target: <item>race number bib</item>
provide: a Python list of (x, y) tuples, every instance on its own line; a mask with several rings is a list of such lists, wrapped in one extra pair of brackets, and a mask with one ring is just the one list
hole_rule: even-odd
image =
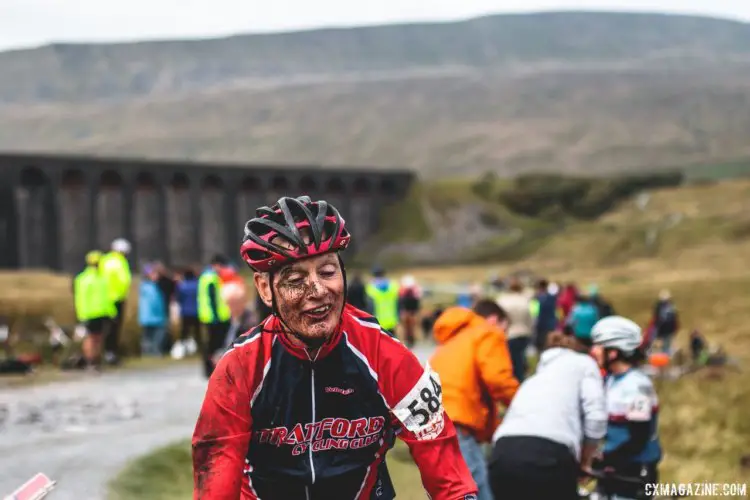
[(439, 375), (431, 370), (428, 363), (421, 377), (407, 395), (397, 404), (393, 410), (394, 415), (401, 421), (406, 429), (414, 434), (418, 440), (427, 440), (436, 438), (443, 430), (445, 424), (443, 415), (442, 392)]
[(652, 403), (651, 398), (643, 394), (639, 394), (631, 401), (627, 408), (626, 417), (627, 421), (640, 422), (645, 422), (650, 420), (652, 416)]

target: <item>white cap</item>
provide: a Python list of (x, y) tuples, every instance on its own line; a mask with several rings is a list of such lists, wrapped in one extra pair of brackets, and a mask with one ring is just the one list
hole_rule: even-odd
[(411, 275), (406, 275), (402, 277), (401, 281), (401, 285), (405, 287), (412, 287), (416, 285), (416, 279)]
[(556, 295), (559, 291), (559, 285), (553, 282), (548, 285), (548, 287), (547, 292), (552, 295)]
[(118, 238), (113, 241), (111, 245), (111, 250), (125, 254), (130, 253), (131, 249), (131, 245), (126, 239), (122, 238)]
[(642, 331), (639, 325), (629, 319), (619, 316), (609, 316), (598, 321), (593, 327), (591, 333), (591, 337), (593, 344), (602, 346), (606, 348), (612, 348), (617, 349), (627, 354), (631, 354), (641, 345), (642, 339)]

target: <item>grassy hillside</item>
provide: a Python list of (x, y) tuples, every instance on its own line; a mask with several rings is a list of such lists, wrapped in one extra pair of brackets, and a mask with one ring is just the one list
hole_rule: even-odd
[(463, 175), (490, 170), (509, 175), (532, 170), (597, 173), (707, 162), (726, 162), (750, 157), (750, 146), (745, 133), (750, 127), (750, 72), (728, 65), (724, 68), (640, 71), (582, 70), (511, 76), (499, 71), (463, 76), (363, 83), (332, 83), (324, 85), (268, 89), (238, 89), (163, 98), (147, 98), (117, 103), (7, 105), (0, 108), (0, 149), (35, 151), (39, 150), (214, 161), (240, 161), (353, 165), (414, 168), (426, 177)]
[[(720, 182), (706, 182), (662, 189), (647, 189), (640, 195), (616, 199), (611, 209), (593, 220), (562, 211), (560, 206), (533, 217), (516, 213), (502, 203), (502, 193), (517, 193), (519, 188), (510, 181), (497, 180), (489, 193), (477, 193), (475, 181), (455, 179), (417, 185), (405, 202), (392, 208), (385, 215), (389, 222), (374, 240), (389, 242), (361, 256), (365, 261), (376, 260), (401, 267), (417, 264), (426, 265), (442, 263), (515, 261), (531, 256), (549, 260), (584, 254), (588, 263), (601, 267), (620, 265), (634, 259), (674, 256), (698, 247), (705, 248), (708, 244), (729, 246), (750, 242), (750, 179), (737, 178)], [(615, 179), (593, 179), (592, 193), (596, 193)], [(560, 185), (563, 179), (549, 183)]]
[(582, 12), (488, 16), (461, 22), (395, 25), (242, 36), (221, 39), (117, 44), (69, 44), (0, 53), (0, 149), (68, 152), (196, 160), (336, 164), (414, 168), (430, 177), (490, 170), (508, 174), (542, 169), (571, 172), (607, 172), (691, 163), (728, 162), (750, 157), (750, 149), (744, 133), (750, 126), (750, 26), (741, 22), (689, 16)]
[(377, 26), (342, 29), (322, 29), (302, 32), (237, 36), (216, 40), (152, 42), (120, 44), (61, 44), (0, 54), (3, 75), (0, 79), (0, 101), (75, 100), (130, 97), (155, 93), (191, 90), (229, 84), (251, 78), (260, 79), (302, 75), (424, 68), (469, 67), (485, 68), (533, 63), (628, 62), (649, 60), (666, 61), (744, 57), (750, 56), (750, 28), (746, 24), (734, 21), (687, 16), (643, 14), (574, 12), (550, 12), (530, 14), (489, 16), (458, 22)]

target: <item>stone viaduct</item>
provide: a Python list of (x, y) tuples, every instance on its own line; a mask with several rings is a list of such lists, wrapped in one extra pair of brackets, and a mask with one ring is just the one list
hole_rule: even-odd
[(114, 238), (124, 237), (132, 243), (131, 263), (136, 264), (149, 260), (160, 260), (170, 266), (204, 263), (215, 253), (223, 253), (236, 262), (244, 224), (253, 215), (256, 207), (274, 202), (282, 195), (297, 196), (307, 193), (315, 199), (324, 198), (336, 206), (346, 219), (354, 238), (350, 254), (363, 246), (379, 226), (380, 208), (405, 196), (413, 178), (412, 172), (351, 169), (328, 169), (317, 166), (292, 166), (209, 164), (43, 155), (0, 154), (0, 268), (12, 269), (33, 268), (75, 272), (82, 268), (85, 252), (95, 248), (106, 250)]

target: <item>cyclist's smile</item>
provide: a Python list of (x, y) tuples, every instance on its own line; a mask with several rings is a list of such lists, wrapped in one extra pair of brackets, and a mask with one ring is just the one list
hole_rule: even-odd
[(308, 317), (315, 321), (321, 321), (325, 319), (328, 315), (332, 308), (330, 304), (323, 305), (308, 309), (302, 312)]

